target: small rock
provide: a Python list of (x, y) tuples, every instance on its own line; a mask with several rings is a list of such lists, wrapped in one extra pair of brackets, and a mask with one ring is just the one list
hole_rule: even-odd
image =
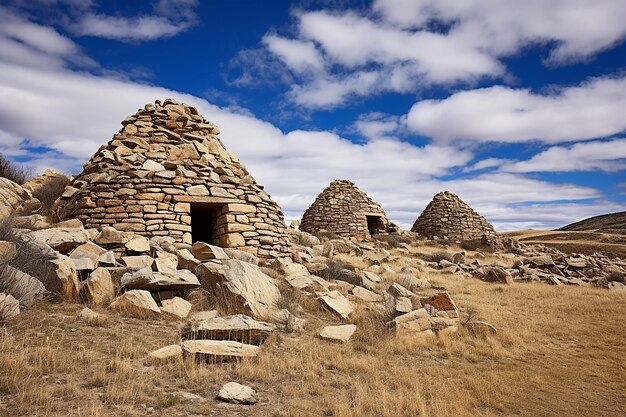
[(176, 361), (182, 359), (182, 349), (180, 345), (169, 345), (159, 349), (148, 354), (147, 361), (152, 364), (157, 363)]
[(351, 338), (357, 327), (356, 325), (352, 324), (345, 324), (347, 325), (327, 326), (321, 329), (319, 334), (321, 338), (334, 341), (347, 342)]
[(0, 292), (0, 321), (8, 319), (15, 317), (20, 314), (20, 309), (18, 300), (11, 295)]
[(229, 382), (223, 386), (218, 393), (217, 398), (222, 401), (238, 404), (254, 404), (258, 401), (255, 396), (256, 394), (254, 390), (250, 387), (233, 382)]
[(326, 293), (320, 296), (319, 298), (330, 310), (338, 315), (344, 319), (347, 319), (352, 312), (353, 308), (349, 300), (344, 297), (340, 292), (335, 290)]
[(100, 320), (100, 315), (89, 308), (87, 307), (86, 307), (78, 313), (78, 318), (88, 323), (94, 323)]

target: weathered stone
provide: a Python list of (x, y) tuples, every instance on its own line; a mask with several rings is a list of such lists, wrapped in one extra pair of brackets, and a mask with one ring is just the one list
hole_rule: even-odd
[(138, 269), (149, 267), (151, 267), (155, 259), (147, 255), (140, 255), (138, 256), (125, 256), (121, 257), (121, 261), (125, 266)]
[(5, 220), (12, 216), (21, 204), (26, 200), (30, 199), (30, 193), (19, 185), (8, 179), (0, 176), (0, 222)]
[(154, 272), (147, 268), (144, 268), (134, 272), (124, 274), (121, 279), (121, 289), (138, 289), (155, 291), (158, 290), (185, 290), (200, 287), (200, 283), (195, 275), (191, 272), (187, 270), (179, 270), (174, 273), (166, 273)]
[(327, 326), (321, 329), (319, 334), (321, 338), (335, 341), (346, 342), (350, 339), (356, 330), (357, 326), (353, 324), (346, 324), (348, 325)]
[(218, 392), (217, 399), (223, 401), (238, 404), (254, 404), (258, 401), (255, 396), (256, 394), (254, 390), (250, 387), (233, 382), (229, 382), (222, 387)]
[(220, 261), (220, 266), (210, 262), (201, 263), (196, 270), (196, 274), (204, 287), (209, 288), (214, 291), (225, 290), (235, 296), (232, 304), (233, 311), (244, 313), (251, 313), (258, 318), (270, 318), (277, 310), (277, 303), (281, 296), (276, 281), (263, 273), (257, 266), (249, 263), (231, 259)]
[(260, 348), (258, 346), (245, 344), (238, 342), (226, 340), (187, 340), (182, 342), (182, 347), (184, 354), (193, 355), (197, 360), (201, 360), (213, 362), (219, 362), (230, 361), (246, 357), (253, 357), (258, 356)]
[(340, 292), (335, 290), (322, 294), (319, 298), (327, 308), (345, 320), (347, 320), (353, 310), (353, 307), (349, 300), (344, 297)]
[(196, 340), (200, 339), (209, 340), (231, 340), (253, 345), (261, 345), (270, 335), (275, 330), (275, 326), (269, 323), (258, 321), (250, 317), (243, 315), (233, 315), (224, 317), (214, 317), (200, 320), (196, 319), (189, 321), (181, 331), (181, 336), (183, 340)]
[(0, 241), (0, 265), (7, 264), (17, 256), (17, 251), (15, 243), (6, 241)]
[(174, 297), (174, 298), (163, 300), (160, 308), (163, 313), (168, 313), (177, 316), (181, 318), (186, 318), (191, 310), (193, 304), (179, 297)]
[(396, 301), (395, 310), (395, 314), (396, 316), (400, 316), (410, 312), (413, 310), (413, 304), (411, 299), (406, 297), (398, 297), (394, 300)]
[(87, 307), (86, 307), (78, 313), (78, 318), (90, 324), (92, 324), (96, 323), (100, 321), (101, 317), (100, 315), (89, 308)]
[(555, 265), (553, 260), (551, 256), (549, 255), (541, 255), (543, 256), (538, 256), (527, 259), (528, 264), (532, 267), (535, 268), (540, 268), (551, 267)]
[(360, 300), (367, 302), (382, 302), (383, 298), (381, 295), (369, 290), (359, 286), (354, 286), (350, 291), (350, 293)]
[(510, 273), (504, 269), (500, 267), (482, 267), (482, 273), (479, 273), (482, 279), (488, 282), (500, 283), (505, 284), (513, 284), (513, 279)]
[(194, 272), (200, 263), (200, 261), (187, 249), (183, 249), (177, 252), (178, 262), (181, 269), (185, 269)]
[(103, 226), (99, 234), (94, 241), (97, 244), (101, 244), (105, 245), (112, 244), (124, 244), (130, 241), (134, 236), (133, 232), (128, 232), (120, 231), (112, 227), (107, 226)]
[(125, 248), (130, 251), (135, 252), (145, 253), (150, 251), (150, 241), (146, 237), (140, 236), (136, 236), (124, 244)]
[(151, 364), (157, 364), (169, 362), (174, 362), (182, 360), (182, 349), (180, 345), (168, 345), (152, 352), (148, 355), (146, 361)]
[(38, 242), (43, 243), (64, 254), (68, 253), (73, 249), (89, 241), (90, 239), (90, 234), (87, 230), (83, 230), (70, 228), (52, 228), (50, 229), (44, 229), (31, 232), (30, 236)]
[(9, 294), (6, 294), (0, 291), (0, 321), (6, 320), (15, 317), (20, 314), (20, 308), (18, 300)]
[(448, 292), (440, 292), (435, 295), (431, 296), (428, 303), (437, 310), (447, 312), (449, 317), (453, 318), (458, 317), (458, 310), (455, 303), (450, 296)]
[(0, 265), (0, 292), (10, 295), (19, 301), (21, 308), (30, 308), (36, 300), (45, 292), (45, 287), (40, 281), (30, 275), (16, 269), (9, 265)]
[(217, 259), (223, 260), (224, 259), (229, 259), (229, 257), (222, 248), (217, 246), (211, 245), (207, 243), (198, 241), (194, 243), (191, 250), (195, 258), (200, 261), (204, 261), (208, 260)]
[(113, 299), (115, 295), (115, 288), (109, 272), (107, 269), (100, 267), (93, 271), (90, 275), (87, 280), (82, 283), (80, 291), (80, 298), (82, 301), (92, 305), (101, 306), (108, 305)]
[(149, 292), (144, 290), (132, 290), (123, 294), (117, 298), (111, 303), (110, 308), (123, 314), (134, 317), (142, 318), (153, 317), (160, 314), (161, 311)]

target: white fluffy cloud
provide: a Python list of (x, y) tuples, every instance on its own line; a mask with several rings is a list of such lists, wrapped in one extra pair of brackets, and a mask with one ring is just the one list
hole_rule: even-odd
[(450, 30), (450, 35), (469, 47), (485, 50), (496, 56), (507, 55), (517, 52), (521, 48), (532, 43), (556, 42), (550, 53), (550, 59), (556, 63), (576, 59), (583, 59), (613, 45), (626, 36), (626, 28), (623, 18), (626, 13), (626, 3), (622, 1), (608, 0), (527, 0), (523, 1), (511, 0), (376, 0), (373, 8), (384, 16), (385, 20), (405, 29), (423, 29), (432, 19), (454, 25)]
[(610, 0), (501, 0), (495, 2), (491, 0), (378, 0), (369, 11), (299, 11), (295, 13), (297, 31), (291, 39), (273, 34), (265, 36), (264, 43), (268, 53), (277, 55), (291, 71), (301, 75), (299, 84), (293, 87), (289, 95), (294, 102), (309, 108), (331, 108), (345, 104), (351, 97), (366, 96), (387, 92), (413, 92), (426, 85), (439, 84), (471, 83), (485, 77), (500, 77), (507, 74), (501, 59), (515, 54), (528, 47), (545, 44), (549, 49), (548, 63), (563, 64), (589, 58), (626, 38), (626, 26), (623, 21), (626, 10), (626, 2)]
[(616, 140), (579, 143), (568, 147), (560, 146), (554, 146), (534, 156), (530, 160), (503, 165), (502, 170), (521, 173), (532, 172), (551, 172), (591, 171), (595, 170), (611, 172), (626, 170), (626, 139), (614, 139)]
[(198, 0), (160, 0), (153, 5), (152, 14), (142, 14), (133, 17), (106, 15), (92, 10), (81, 13), (76, 21), (70, 24), (69, 28), (75, 33), (82, 36), (92, 36), (125, 41), (147, 41), (174, 36), (189, 29), (197, 23), (197, 17), (194, 10), (198, 4)]
[(415, 104), (408, 113), (408, 126), (417, 133), (429, 136), (437, 140), (448, 141), (457, 139), (478, 141), (519, 142), (536, 140), (551, 143), (599, 138), (618, 134), (626, 129), (626, 119), (623, 111), (626, 107), (626, 76), (611, 78), (607, 77), (593, 79), (578, 86), (552, 89), (547, 94), (535, 93), (527, 89), (516, 89), (499, 86), (459, 92), (441, 100), (424, 100)]
[[(390, 217), (404, 227), (409, 227), (433, 195), (446, 188), (456, 192), (498, 225), (502, 209), (513, 213), (505, 218), (507, 227), (523, 226), (531, 219), (541, 224), (541, 217), (525, 212), (524, 205), (530, 202), (572, 201), (598, 198), (601, 194), (593, 188), (569, 184), (557, 184), (510, 173), (485, 174), (473, 177), (446, 181), (436, 179), (463, 167), (474, 158), (472, 152), (443, 144), (417, 146), (392, 138), (399, 123), (397, 118), (375, 113), (363, 118), (359, 129), (373, 137), (362, 143), (354, 143), (332, 132), (299, 130), (283, 132), (275, 126), (248, 114), (237, 113), (214, 105), (200, 98), (163, 88), (106, 76), (97, 76), (84, 71), (75, 71), (64, 66), (65, 49), (45, 48), (47, 38), (35, 38), (28, 44), (20, 42), (34, 57), (52, 59), (60, 65), (45, 68), (29, 65), (18, 59), (0, 59), (0, 96), (11, 98), (0, 101), (0, 151), (13, 156), (30, 156), (32, 164), (40, 170), (47, 167), (76, 171), (101, 144), (109, 140), (120, 127), (120, 121), (139, 107), (158, 98), (172, 97), (196, 106), (203, 115), (220, 126), (224, 143), (236, 154), (285, 210), (288, 219), (299, 218), (302, 212), (331, 180), (338, 178), (351, 179), (387, 209)], [(0, 50), (13, 39), (0, 35)], [(44, 153), (29, 153), (33, 147), (51, 150)], [(563, 216), (563, 222), (571, 220)]]

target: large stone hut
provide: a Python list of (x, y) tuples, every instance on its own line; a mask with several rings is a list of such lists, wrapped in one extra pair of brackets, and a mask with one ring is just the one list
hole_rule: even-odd
[(261, 257), (287, 257), (289, 244), (283, 216), (280, 208), (254, 179), (236, 157), (228, 151), (218, 137), (219, 129), (204, 119), (195, 108), (169, 99), (149, 104), (122, 122), (122, 129), (87, 162), (83, 172), (76, 176), (58, 203), (58, 213), (62, 219), (79, 218), (88, 228), (99, 228), (106, 225), (121, 231), (131, 231), (146, 236), (169, 236), (182, 243), (205, 242), (246, 251)]
[(397, 227), (388, 220), (382, 207), (354, 185), (350, 180), (334, 180), (318, 196), (311, 206), (304, 212), (300, 226), (300, 230), (310, 233), (316, 233), (322, 231), (328, 231), (344, 237), (363, 238), (378, 234), (388, 234), (397, 231)]
[(435, 195), (432, 200), (415, 222), (410, 230), (428, 238), (441, 238), (457, 240), (469, 240), (480, 239), (484, 236), (491, 239), (496, 238), (496, 233), (492, 225), (482, 216), (476, 212), (456, 195), (448, 191), (444, 191)]

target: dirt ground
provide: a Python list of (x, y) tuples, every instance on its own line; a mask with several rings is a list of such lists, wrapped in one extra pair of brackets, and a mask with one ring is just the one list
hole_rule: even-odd
[[(0, 327), (0, 416), (272, 416), (276, 417), (445, 416), (625, 416), (626, 408), (626, 293), (583, 287), (555, 287), (540, 283), (490, 284), (471, 277), (443, 274), (423, 268), (422, 273), (434, 287), (424, 292), (430, 294), (443, 289), (448, 290), (461, 310), (495, 325), (499, 332), (492, 336), (474, 336), (465, 331), (432, 337), (393, 338), (386, 333), (384, 323), (363, 308), (353, 318), (359, 329), (347, 344), (335, 344), (316, 338), (316, 330), (337, 320), (309, 302), (301, 315), (309, 320), (306, 332), (298, 334), (276, 333), (266, 342), (259, 358), (225, 365), (201, 365), (186, 361), (151, 366), (144, 361), (147, 353), (177, 341), (181, 321), (128, 319), (100, 309), (106, 320), (92, 327), (75, 318), (83, 306), (76, 304), (43, 302)], [(219, 388), (229, 380), (250, 385), (259, 393), (260, 402), (252, 406), (222, 404), (214, 399)], [(411, 247), (409, 253), (404, 253), (390, 266), (415, 265), (418, 254), (432, 249)]]

